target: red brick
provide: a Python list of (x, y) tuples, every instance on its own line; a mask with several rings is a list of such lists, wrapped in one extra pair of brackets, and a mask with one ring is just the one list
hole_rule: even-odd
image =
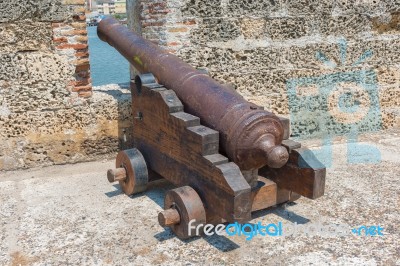
[(78, 35), (80, 36), (76, 36), (75, 39), (77, 41), (83, 43), (87, 43), (88, 39), (87, 34), (86, 36), (82, 35)]
[(74, 64), (77, 66), (88, 65), (89, 63), (89, 59), (87, 58), (81, 58), (83, 59), (79, 59), (75, 60)]
[(75, 71), (75, 75), (80, 78), (86, 78), (90, 77), (90, 72), (87, 70), (83, 70), (79, 71)]
[(78, 94), (79, 97), (87, 98), (91, 97), (93, 93), (91, 92), (93, 91), (79, 91)]
[(75, 14), (77, 15), (73, 15), (74, 22), (75, 21), (85, 21), (86, 20), (86, 16), (85, 15), (81, 15)]
[(66, 25), (65, 23), (52, 23), (52, 28), (57, 28), (62, 27)]
[(79, 58), (87, 58), (89, 56), (89, 52), (87, 51), (81, 52), (83, 51), (77, 51), (75, 54), (76, 57)]
[(166, 52), (173, 54), (177, 53), (176, 52), (176, 50), (170, 49), (166, 49)]
[(58, 49), (73, 49), (78, 50), (87, 48), (88, 45), (86, 44), (79, 44), (81, 43), (75, 44), (71, 44), (65, 43), (67, 44), (62, 44), (55, 47)]
[(166, 46), (177, 46), (182, 44), (179, 42), (170, 42), (166, 44), (168, 45)]
[(160, 14), (164, 15), (170, 13), (170, 10), (149, 10), (149, 14)]
[(85, 13), (85, 9), (86, 10), (84, 6), (75, 6), (75, 8), (73, 10), (76, 14)]
[(167, 8), (167, 4), (166, 2), (163, 2), (159, 3), (151, 3), (147, 5), (147, 9), (150, 11), (148, 12), (163, 10)]
[(67, 43), (68, 41), (69, 40), (65, 37), (54, 37), (53, 40), (53, 42), (57, 44), (60, 43)]
[(73, 92), (77, 92), (90, 91), (92, 90), (92, 86), (90, 85), (86, 85), (84, 86), (76, 86), (73, 88)]
[(87, 30), (85, 29), (83, 30), (72, 30), (64, 31), (61, 33), (65, 36), (70, 36), (83, 35), (87, 35)]
[(70, 81), (69, 85), (72, 85), (73, 87), (86, 86), (90, 84), (91, 84), (92, 81), (91, 78), (84, 78), (84, 79), (72, 81)]
[(149, 27), (160, 26), (164, 26), (165, 24), (164, 20), (163, 22), (142, 22), (142, 27)]
[(184, 21), (176, 23), (179, 25), (195, 25), (196, 23), (196, 21), (194, 20), (187, 20), (189, 21)]
[(83, 71), (86, 71), (90, 69), (90, 64), (82, 64), (84, 65), (80, 65), (76, 66), (75, 71), (75, 73), (79, 73)]
[(144, 20), (147, 21), (153, 20), (152, 22), (156, 21), (160, 22), (164, 22), (166, 21), (165, 19), (165, 15), (163, 14), (149, 14), (145, 16)]
[(177, 28), (170, 28), (169, 27), (168, 32), (187, 32), (188, 30), (188, 29), (184, 27), (181, 27)]
[(63, 0), (62, 3), (64, 5), (83, 5), (85, 4), (85, 0)]
[(72, 22), (71, 25), (72, 27), (79, 30), (86, 29), (87, 25), (86, 26), (86, 22)]

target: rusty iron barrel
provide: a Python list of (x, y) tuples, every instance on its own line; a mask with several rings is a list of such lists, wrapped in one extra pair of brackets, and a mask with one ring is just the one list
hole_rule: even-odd
[(204, 125), (220, 132), (220, 138), (221, 152), (226, 154), (229, 159), (233, 161), (243, 170), (257, 169), (267, 165), (272, 168), (279, 168), (286, 164), (288, 157), (288, 152), (281, 144), (284, 132), (282, 124), (277, 116), (245, 100), (240, 94), (224, 85), (220, 84), (203, 72), (197, 70), (174, 55), (168, 53), (151, 42), (134, 33), (114, 19), (110, 17), (99, 22), (97, 31), (99, 38), (112, 46), (120, 53), (141, 73), (151, 73), (156, 77), (157, 81), (168, 89), (173, 89), (184, 105), (185, 111), (199, 117)]

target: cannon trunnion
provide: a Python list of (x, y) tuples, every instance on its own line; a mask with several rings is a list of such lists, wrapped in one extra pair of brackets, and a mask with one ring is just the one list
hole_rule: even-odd
[(112, 19), (106, 19), (99, 23), (99, 36), (117, 49), (144, 74), (138, 76), (131, 82), (132, 108), (134, 118), (134, 145), (131, 149), (119, 152), (116, 161), (116, 168), (108, 170), (107, 177), (110, 182), (119, 182), (124, 193), (129, 195), (145, 191), (148, 183), (163, 177), (178, 187), (166, 193), (164, 211), (160, 212), (158, 218), (160, 225), (171, 227), (177, 236), (183, 239), (195, 236), (197, 232), (189, 230), (188, 225), (190, 221), (193, 229), (197, 224), (213, 223), (236, 222), (242, 223), (251, 220), (252, 212), (287, 202), (296, 200), (302, 196), (312, 199), (322, 196), (324, 192), (326, 170), (324, 166), (298, 143), (288, 140), (289, 132), (289, 120), (281, 119), (257, 106), (246, 101), (238, 94), (219, 84), (205, 74), (193, 69), (174, 56), (170, 55), (119, 25)]

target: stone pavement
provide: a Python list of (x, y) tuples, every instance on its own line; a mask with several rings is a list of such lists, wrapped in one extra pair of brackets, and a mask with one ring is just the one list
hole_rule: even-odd
[[(400, 130), (360, 137), (360, 141), (376, 146), (381, 152), (382, 162), (378, 164), (348, 164), (346, 160), (346, 146), (341, 139), (333, 144), (334, 163), (327, 171), (326, 195), (315, 201), (302, 198), (294, 204), (276, 207), (256, 213), (253, 223), (261, 222), (265, 224), (281, 222), (287, 224), (296, 222), (300, 224), (323, 223), (343, 224), (353, 227), (364, 225), (381, 225), (384, 229), (384, 237), (369, 237), (352, 235), (327, 238), (316, 236), (263, 237), (258, 235), (248, 242), (244, 236), (218, 236), (200, 237), (187, 241), (178, 240), (169, 229), (165, 230), (158, 225), (157, 215), (161, 208), (165, 192), (173, 186), (162, 180), (152, 184), (147, 192), (131, 197), (122, 194), (117, 185), (110, 185), (106, 178), (106, 170), (114, 165), (112, 160), (0, 173), (0, 265), (99, 265), (110, 264), (114, 265), (187, 264), (215, 264), (314, 265), (332, 264), (337, 265), (400, 265), (399, 227), (400, 223), (399, 205), (400, 173)], [(308, 141), (311, 147), (319, 144), (315, 141)]]

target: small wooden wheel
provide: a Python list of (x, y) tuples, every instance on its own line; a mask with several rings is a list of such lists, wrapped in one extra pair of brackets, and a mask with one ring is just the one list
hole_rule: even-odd
[(112, 182), (118, 181), (122, 189), (125, 194), (130, 195), (141, 192), (145, 191), (147, 187), (148, 181), (148, 172), (146, 163), (140, 151), (135, 148), (127, 150), (120, 151), (116, 158), (116, 169), (112, 169), (108, 170), (107, 175), (109, 181)]
[[(168, 191), (165, 197), (164, 206), (165, 211), (159, 213), (158, 219), (161, 226), (170, 226), (173, 232), (181, 239), (186, 239), (200, 234), (203, 230), (196, 230), (197, 225), (201, 224), (206, 225), (206, 213), (202, 201), (196, 191), (189, 186), (185, 186)], [(188, 228), (190, 221), (191, 223), (191, 229)]]

